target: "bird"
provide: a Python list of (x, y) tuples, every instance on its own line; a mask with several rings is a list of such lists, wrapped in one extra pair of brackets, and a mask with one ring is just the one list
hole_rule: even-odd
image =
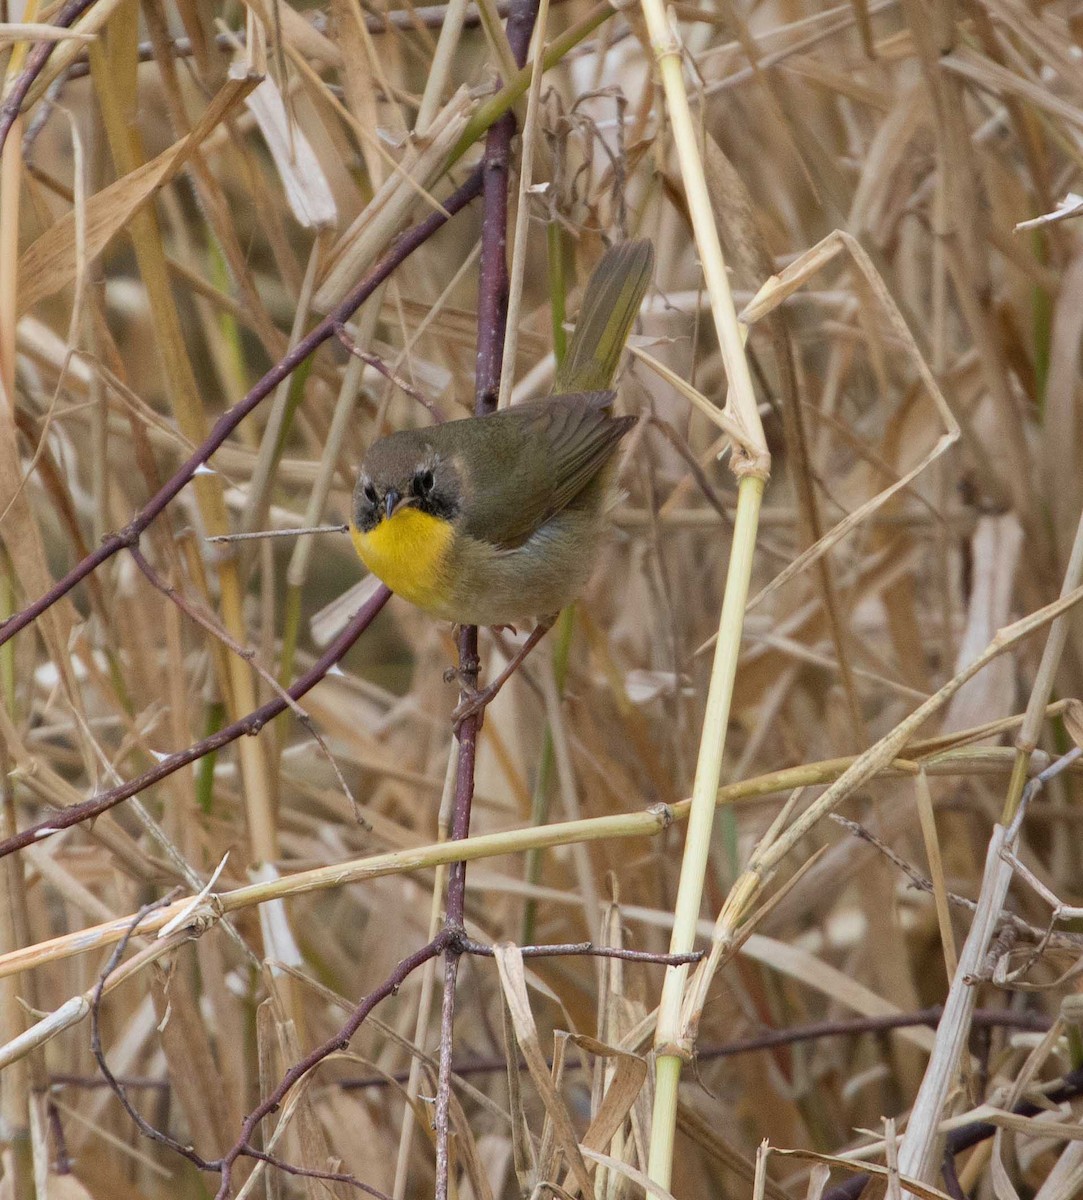
[(536, 623), (528, 640), (493, 683), (466, 696), (454, 713), (456, 729), (469, 714), (482, 710), (552, 624), (560, 610), (580, 595), (589, 581), (616, 501), (615, 452), (638, 418), (613, 415), (610, 384), (651, 275), (654, 252), (648, 240), (621, 243), (605, 252), (587, 285), (576, 327), (550, 396), (514, 405), (490, 414), (393, 432), (373, 442), (362, 460), (354, 493), (349, 530), (355, 549), (367, 568), (396, 593), (431, 615), (461, 625), (513, 627), (529, 620)]

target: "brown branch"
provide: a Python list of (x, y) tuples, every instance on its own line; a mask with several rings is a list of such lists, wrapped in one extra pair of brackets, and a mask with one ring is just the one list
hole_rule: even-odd
[[(934, 889), (932, 880), (925, 876), (868, 828), (838, 813), (831, 813), (831, 819), (846, 829), (855, 837), (870, 844), (892, 863), (908, 878), (915, 889), (932, 896)], [(1004, 910), (997, 918), (997, 924), (1041, 946), (1051, 946), (1057, 949), (1077, 952), (1083, 942), (1083, 934), (1057, 933), (1050, 928), (1043, 930), (1031, 925), (1016, 914)], [(949, 904), (973, 914), (978, 906), (974, 900), (950, 891), (946, 893)], [(1040, 780), (1039, 775), (1032, 783)], [(1024, 798), (1028, 794), (1024, 788)]]
[(242, 1156), (257, 1157), (263, 1154), (250, 1145), (250, 1140), (263, 1119), (278, 1109), (291, 1089), (312, 1070), (332, 1054), (346, 1049), (353, 1036), (377, 1004), (388, 996), (395, 994), (409, 976), (426, 962), (440, 955), (448, 942), (450, 933), (445, 929), (426, 945), (401, 961), (386, 979), (363, 999), (337, 1033), (312, 1051), (287, 1071), (278, 1085), (244, 1120), (239, 1138), (214, 1167), (221, 1170), (221, 1181), (214, 1200), (229, 1200), (234, 1163)]
[[(478, 297), (478, 330), (475, 387), (475, 414), (480, 417), (496, 409), (506, 328), (509, 283), (507, 261), (508, 185), (514, 118), (508, 111), (488, 129), (481, 168), (483, 208)], [(447, 1200), (449, 1192), (449, 1124), (455, 995), (460, 949), (450, 941), (446, 950), (442, 1000), (438, 1076), (434, 1110), (436, 1142), (435, 1200)], [(468, 836), (473, 795), (477, 737), (484, 714), (484, 708), (467, 716), (456, 728), (459, 755), (449, 838), (456, 841)], [(513, 0), (505, 32), (517, 65), (524, 65), (537, 14), (538, 0)], [(457, 861), (449, 871), (444, 931), (460, 938), (464, 930), (466, 863)], [(477, 627), (468, 625), (460, 630), (458, 671), (463, 701), (476, 692), (479, 668)]]
[(99, 977), (94, 990), (90, 1011), (91, 1049), (105, 1083), (114, 1094), (130, 1118), (145, 1137), (176, 1152), (201, 1170), (213, 1169), (213, 1165), (191, 1148), (147, 1122), (129, 1100), (124, 1086), (113, 1074), (109, 1066), (102, 1046), (100, 1022), (102, 997), (109, 978), (118, 967), (139, 924), (148, 913), (167, 904), (172, 897), (167, 896), (142, 907), (135, 916), (114, 949)]
[(142, 533), (183, 489), (242, 420), (341, 326), (408, 256), (481, 192), (484, 174), (480, 165), (444, 203), (442, 209), (432, 211), (426, 218), (400, 235), (383, 257), (345, 298), (261, 378), (244, 398), (221, 415), (206, 438), (124, 529), (105, 538), (98, 548), (82, 560), (42, 596), (0, 625), (0, 646), (21, 631), (121, 549), (137, 545)]
[(314, 739), (330, 766), (357, 819), (362, 825), (366, 825), (358, 803), (347, 783), (332, 752), (307, 713), (269, 671), (259, 663), (254, 649), (240, 645), (216, 619), (189, 600), (178, 590), (161, 579), (137, 546), (132, 546), (129, 551), (138, 568), (151, 585), (174, 604), (189, 618), (249, 665), (288, 708)]
[[(707, 1061), (824, 1038), (885, 1032), (922, 1025), (935, 1029), (944, 1010), (939, 1004), (916, 1012), (810, 1023), (793, 1028), (772, 1030), (721, 1046), (704, 1048), (696, 1053), (697, 1061)], [(1035, 1032), (1046, 1032), (1051, 1026), (1049, 1019), (1038, 1014), (1013, 1013), (987, 1010), (976, 1010), (972, 1023), (976, 1026), (1017, 1028)]]
[(299, 1167), (267, 1153), (248, 1147), (243, 1156), (265, 1163), (286, 1174), (301, 1178), (309, 1178), (327, 1182), (342, 1182), (380, 1200), (392, 1200), (387, 1194), (347, 1173), (326, 1171), (310, 1168)]
[(335, 333), (338, 339), (351, 355), (367, 365), (371, 366), (405, 394), (413, 399), (427, 411), (436, 423), (442, 423), (447, 419), (438, 406), (418, 389), (400, 376), (378, 355), (362, 350), (353, 339), (344, 325), (336, 327)]
[(968, 1200), (959, 1180), (955, 1163), (955, 1155), (949, 1151), (945, 1151), (941, 1168), (941, 1173), (947, 1193), (955, 1200)]
[[(857, 1036), (923, 1025), (935, 1028), (943, 1011), (940, 1005), (928, 1009), (876, 1018), (863, 1018), (806, 1024), (789, 1029), (773, 1030), (741, 1040), (697, 1049), (696, 1061), (702, 1063), (828, 1037)], [(971, 1023), (977, 1027), (1019, 1029), (1031, 1032), (1047, 1032), (1053, 1022), (1041, 1014), (1015, 1013), (998, 1010), (978, 1009)], [(466, 1060), (453, 1065), (454, 1075), (462, 1077), (508, 1071), (505, 1057), (491, 1056)], [(388, 1087), (392, 1082), (405, 1083), (410, 1073), (405, 1070), (394, 1074), (339, 1080), (337, 1085), (347, 1090)], [(569, 1060), (564, 1070), (578, 1070), (583, 1064)], [(520, 1061), (519, 1070), (526, 1070), (526, 1061)]]
[(114, 1093), (133, 1122), (145, 1137), (175, 1152), (204, 1172), (221, 1172), (217, 1200), (226, 1200), (230, 1193), (233, 1166), (240, 1157), (247, 1157), (263, 1162), (294, 1176), (347, 1184), (381, 1200), (388, 1200), (385, 1193), (349, 1174), (294, 1166), (251, 1145), (251, 1138), (264, 1118), (278, 1109), (291, 1089), (313, 1069), (332, 1054), (347, 1048), (352, 1037), (374, 1007), (387, 996), (395, 993), (409, 975), (426, 961), (440, 954), (448, 939), (447, 931), (443, 931), (427, 945), (401, 962), (383, 983), (362, 1001), (335, 1035), (313, 1050), (285, 1074), (277, 1087), (244, 1120), (240, 1137), (220, 1159), (206, 1160), (192, 1148), (147, 1122), (128, 1099), (125, 1084), (111, 1072), (102, 1046), (100, 1022), (101, 1002), (108, 979), (117, 968), (142, 918), (150, 911), (168, 902), (163, 898), (141, 909), (113, 951), (97, 982), (91, 1005), (91, 1048), (106, 1085)]
[[(241, 1135), (227, 1154), (219, 1159), (209, 1160), (147, 1123), (127, 1100), (126, 1089), (133, 1087), (168, 1088), (168, 1082), (145, 1079), (126, 1080), (113, 1076), (102, 1054), (99, 1029), (99, 1006), (106, 981), (118, 965), (131, 938), (145, 913), (165, 902), (161, 901), (140, 911), (111, 956), (96, 988), (92, 1016), (92, 1045), (104, 1080), (88, 1080), (71, 1076), (53, 1076), (53, 1082), (83, 1087), (107, 1086), (113, 1090), (139, 1129), (148, 1137), (180, 1153), (201, 1170), (229, 1172), (238, 1157), (253, 1157), (292, 1174), (350, 1184), (378, 1197), (383, 1194), (350, 1175), (294, 1167), (249, 1145), (251, 1138), (260, 1122), (280, 1105), (291, 1088), (328, 1056), (344, 1048), (377, 1002), (396, 991), (414, 969), (443, 952), (448, 955), (446, 962), (453, 961), (450, 951), (492, 957), (493, 948), (463, 936), (448, 925), (427, 946), (401, 962), (388, 980), (363, 1000), (337, 1034), (311, 1052), (285, 1076), (273, 1094), (246, 1118)], [(702, 956), (698, 953), (672, 956), (580, 943), (523, 947), (524, 957), (583, 955), (617, 957), (627, 961), (667, 965), (693, 961)], [(218, 1196), (228, 1196), (229, 1179), (224, 1177)]]
[(719, 516), (724, 526), (732, 532), (734, 522), (732, 518), (685, 439), (681, 437), (671, 423), (653, 414), (647, 418), (649, 423), (661, 433), (684, 460), (689, 469), (700, 492)]
[[(142, 909), (111, 957), (96, 988), (92, 1012), (92, 1048), (109, 1085), (144, 1135), (175, 1150), (202, 1170), (222, 1172), (216, 1200), (229, 1200), (233, 1166), (241, 1156), (261, 1160), (292, 1175), (346, 1183), (379, 1198), (384, 1194), (351, 1176), (296, 1167), (270, 1156), (249, 1144), (260, 1122), (280, 1107), (291, 1089), (330, 1055), (344, 1049), (378, 1002), (395, 993), (412, 972), (441, 953), (446, 954), (445, 969), (458, 958), (451, 952), (491, 954), (491, 948), (466, 938), (446, 925), (429, 944), (400, 962), (388, 978), (359, 1004), (339, 1031), (288, 1071), (274, 1091), (246, 1118), (239, 1138), (220, 1160), (204, 1160), (195, 1152), (148, 1124), (127, 1100), (126, 1086), (168, 1086), (153, 1080), (119, 1080), (110, 1073), (101, 1050), (99, 1025), (101, 993), (146, 909)], [(698, 1056), (700, 1061), (831, 1036), (856, 1035), (923, 1024), (935, 1025), (943, 1011), (938, 1007), (907, 1014), (811, 1024), (792, 1029), (775, 1031), (723, 1046), (704, 1049)], [(977, 1121), (948, 1134), (944, 1168), (949, 1180), (955, 1156), (995, 1133), (995, 1124)], [(1035, 1029), (1048, 1029), (1049, 1021), (1036, 1015), (980, 1010), (974, 1015), (974, 1024)], [(1083, 1071), (1074, 1071), (1046, 1092), (1048, 1101), (1060, 1102), (1083, 1092)], [(862, 1172), (825, 1194), (825, 1200), (857, 1200), (871, 1177)], [(337, 1085), (347, 1091), (388, 1086), (392, 1081), (405, 1082), (409, 1072), (353, 1080), (339, 1080)], [(524, 955), (598, 953), (608, 949), (579, 944), (525, 947)], [(504, 1059), (493, 1059), (458, 1064), (453, 1072), (461, 1076), (507, 1070)], [(102, 1081), (89, 1081), (67, 1076), (55, 1076), (53, 1082), (77, 1086), (100, 1086)], [(1037, 1104), (1025, 1103), (1012, 1110), (1018, 1115), (1033, 1116), (1044, 1110)], [(445, 990), (444, 1003), (455, 992)], [(569, 1070), (581, 1065), (571, 1062)], [(652, 960), (668, 956), (650, 956)]]

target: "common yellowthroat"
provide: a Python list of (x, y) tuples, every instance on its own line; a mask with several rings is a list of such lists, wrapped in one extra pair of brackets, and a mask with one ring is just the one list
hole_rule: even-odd
[[(610, 384), (651, 274), (653, 252), (649, 241), (624, 242), (606, 252), (588, 282), (576, 328), (550, 397), (517, 405), (489, 415), (393, 433), (374, 442), (363, 459), (354, 495), (350, 531), (357, 552), (367, 567), (393, 591), (435, 616), (461, 624), (504, 626), (533, 617), (539, 624), (512, 666), (542, 637), (559, 610), (578, 596), (588, 582), (613, 500), (614, 452), (636, 418), (612, 416)], [(470, 712), (489, 701), (511, 669), (468, 705)]]

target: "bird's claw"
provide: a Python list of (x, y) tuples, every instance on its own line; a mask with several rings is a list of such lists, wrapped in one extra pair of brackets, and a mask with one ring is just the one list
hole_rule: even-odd
[(464, 695), (452, 713), (452, 725), (454, 733), (458, 737), (462, 724), (472, 716), (483, 714), (484, 710), (496, 694), (497, 689), (487, 687), (479, 690), (473, 690)]

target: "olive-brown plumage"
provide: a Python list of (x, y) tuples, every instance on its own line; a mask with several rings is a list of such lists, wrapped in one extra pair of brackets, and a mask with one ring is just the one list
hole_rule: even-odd
[(590, 578), (614, 498), (614, 455), (636, 418), (611, 416), (611, 382), (650, 277), (654, 254), (648, 241), (618, 245), (605, 253), (588, 282), (575, 332), (555, 380), (559, 394), (483, 416), (394, 433), (375, 442), (364, 457), (355, 491), (350, 531), (360, 557), (389, 588), (430, 613), (461, 624), (508, 625), (530, 617), (539, 622), (524, 645), (494, 683), (464, 699), (455, 711), (455, 725), (484, 706), (547, 629), (558, 611), (579, 595)]
[(389, 588), (430, 613), (460, 624), (508, 625), (534, 617), (538, 624), (508, 666), (487, 688), (464, 698), (455, 711), (455, 725), (483, 707), (550, 626), (557, 612), (580, 594), (590, 578), (614, 498), (614, 455), (636, 418), (612, 416), (610, 384), (649, 280), (654, 256), (649, 241), (623, 243), (606, 252), (588, 282), (576, 328), (555, 380), (559, 394), (483, 416), (390, 434), (374, 443), (364, 458), (355, 490), (349, 530), (361, 559)]
[[(454, 421), (424, 429), (397, 432), (374, 443), (363, 462), (355, 495), (353, 521), (359, 552), (391, 587), (433, 614), (462, 624), (501, 625), (554, 614), (581, 592), (589, 579), (613, 497), (612, 455), (636, 418), (610, 416), (611, 391), (556, 396), (516, 406), (485, 417)], [(380, 534), (411, 509), (411, 524), (426, 516), (451, 526), (444, 548), (427, 563), (424, 554), (408, 554), (402, 561), (378, 563)]]
[(611, 416), (611, 382), (650, 277), (654, 253), (648, 241), (622, 243), (606, 252), (588, 282), (573, 337), (555, 379), (559, 394), (487, 415), (392, 434), (372, 444), (362, 464), (354, 496), (350, 534), (362, 559), (390, 588), (432, 614), (461, 624), (508, 625), (526, 618), (549, 619), (581, 592), (589, 579), (613, 501), (614, 453), (635, 418)]

